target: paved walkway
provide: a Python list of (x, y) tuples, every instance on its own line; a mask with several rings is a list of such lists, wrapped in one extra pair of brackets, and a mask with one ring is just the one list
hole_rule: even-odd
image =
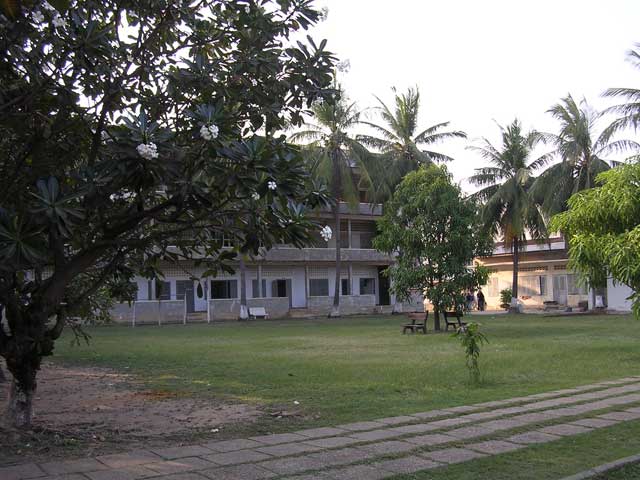
[(290, 433), (268, 435), (170, 448), (131, 451), (126, 453), (37, 464), (33, 463), (0, 468), (0, 480), (134, 480), (150, 478), (161, 480), (249, 480), (272, 479), (373, 480), (392, 477), (399, 474), (446, 467), (448, 465), (525, 448), (529, 445), (549, 442), (627, 421), (640, 419), (640, 376), (636, 376), (573, 388), (509, 399), (334, 426), (302, 430)]

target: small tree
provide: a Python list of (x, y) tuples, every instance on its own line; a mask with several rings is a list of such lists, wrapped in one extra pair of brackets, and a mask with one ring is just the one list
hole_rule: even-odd
[(634, 292), (631, 296), (633, 313), (640, 318), (640, 164), (621, 166), (602, 173), (595, 179), (598, 187), (578, 193), (569, 199), (569, 210), (552, 218), (551, 226), (552, 230), (565, 232), (569, 246), (569, 266), (580, 274), (592, 287), (603, 287), (608, 276), (618, 282), (629, 286)]
[(488, 271), (482, 266), (473, 266), (473, 258), (491, 253), (491, 241), (481, 228), (475, 204), (463, 198), (460, 189), (455, 185), (445, 167), (432, 165), (408, 174), (395, 191), (393, 197), (385, 206), (385, 213), (378, 223), (380, 233), (374, 240), (374, 247), (385, 252), (397, 254), (396, 261), (387, 271), (391, 278), (393, 293), (401, 299), (407, 299), (413, 290), (422, 291), (434, 306), (435, 329), (440, 330), (439, 312), (462, 303), (462, 291), (487, 283)]
[(205, 275), (228, 266), (235, 254), (222, 249), (223, 239), (231, 240), (243, 254), (281, 242), (304, 246), (315, 226), (305, 213), (327, 197), (312, 184), (299, 151), (278, 132), (301, 121), (303, 113), (315, 100), (333, 98), (332, 77), (334, 58), (313, 40), (291, 44), (290, 36), (313, 25), (321, 16), (309, 0), (285, 1), (228, 0), (124, 2), (86, 0), (14, 1), (0, 3), (0, 188), (0, 303), (5, 307), (6, 321), (0, 324), (0, 352), (14, 378), (9, 412), (15, 426), (29, 427), (37, 375), (43, 357), (53, 353), (54, 344), (71, 317), (95, 312), (96, 296), (104, 292), (113, 297), (131, 298), (130, 280), (135, 273), (156, 277), (160, 260), (191, 259), (207, 268)]
[(488, 342), (488, 340), (484, 334), (480, 332), (480, 324), (472, 322), (463, 327), (461, 327), (452, 335), (457, 338), (458, 338), (465, 351), (466, 359), (466, 364), (469, 371), (472, 383), (477, 383), (480, 379), (479, 358), (481, 345)]

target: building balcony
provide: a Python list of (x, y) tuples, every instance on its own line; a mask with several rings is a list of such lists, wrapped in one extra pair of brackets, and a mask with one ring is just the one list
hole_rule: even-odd
[[(334, 262), (336, 257), (336, 252), (335, 248), (306, 248), (300, 249), (288, 247), (277, 247), (266, 252), (260, 259), (269, 262)], [(392, 256), (386, 254), (373, 249), (341, 248), (341, 260), (347, 262), (362, 262), (380, 264), (390, 264), (393, 260)]]
[[(340, 213), (347, 215), (358, 215), (373, 216), (380, 217), (383, 213), (383, 205), (379, 204), (359, 203), (353, 206), (352, 206), (345, 202), (340, 202), (339, 205)], [(325, 208), (320, 211), (323, 213), (331, 213), (331, 208)]]

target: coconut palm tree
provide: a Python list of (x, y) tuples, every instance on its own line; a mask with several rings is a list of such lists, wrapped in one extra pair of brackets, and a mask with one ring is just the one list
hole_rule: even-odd
[(359, 192), (364, 189), (373, 198), (377, 195), (369, 172), (376, 160), (368, 150), (350, 134), (350, 130), (360, 123), (361, 114), (355, 103), (349, 102), (338, 86), (339, 96), (332, 102), (317, 102), (312, 107), (314, 121), (306, 123), (304, 129), (291, 135), (291, 140), (299, 142), (306, 142), (310, 168), (313, 175), (322, 180), (329, 186), (332, 196), (337, 200), (332, 212), (334, 220), (334, 236), (336, 244), (335, 280), (333, 306), (329, 316), (340, 316), (341, 258), (341, 223), (340, 200), (353, 205), (359, 202)]
[(468, 179), (471, 183), (482, 188), (472, 196), (483, 204), (481, 216), (484, 226), (494, 237), (502, 237), (506, 248), (511, 248), (513, 260), (512, 306), (518, 295), (519, 254), (528, 235), (535, 239), (546, 237), (546, 231), (544, 219), (529, 190), (534, 180), (533, 173), (550, 160), (548, 154), (532, 161), (530, 157), (535, 146), (542, 139), (542, 135), (535, 131), (523, 133), (521, 123), (516, 119), (506, 128), (500, 127), (502, 134), (502, 145), (499, 149), (493, 146), (487, 139), (483, 139), (480, 145), (467, 147), (480, 155), (492, 165), (477, 169), (475, 174)]
[[(612, 135), (622, 130), (630, 128), (637, 132), (640, 128), (640, 89), (619, 87), (620, 88), (611, 88), (605, 91), (602, 96), (625, 100), (627, 103), (618, 104), (605, 109), (604, 113), (611, 113), (617, 115), (621, 116), (613, 121), (606, 131)], [(627, 59), (631, 64), (640, 69), (640, 42), (635, 45), (636, 50), (631, 50), (627, 52)]]
[(418, 132), (418, 119), (420, 103), (420, 96), (418, 88), (408, 88), (407, 93), (399, 94), (393, 87), (395, 107), (393, 111), (380, 99), (376, 96), (379, 105), (376, 109), (382, 120), (382, 124), (365, 121), (360, 122), (371, 127), (379, 136), (365, 135), (357, 135), (358, 140), (367, 146), (376, 149), (387, 158), (385, 181), (386, 194), (390, 194), (406, 173), (415, 170), (421, 165), (427, 165), (433, 162), (443, 162), (452, 161), (451, 157), (425, 148), (446, 139), (455, 138), (466, 138), (466, 134), (461, 131), (444, 131), (449, 126), (449, 122), (438, 123)]
[(551, 166), (540, 175), (532, 187), (532, 194), (541, 205), (546, 214), (553, 215), (567, 209), (567, 201), (574, 193), (592, 187), (598, 174), (611, 168), (615, 162), (602, 158), (607, 154), (637, 148), (638, 143), (628, 140), (611, 141), (611, 132), (607, 130), (596, 136), (595, 130), (600, 114), (592, 109), (584, 99), (578, 103), (569, 94), (547, 111), (560, 122), (559, 134), (544, 134), (545, 141), (553, 144), (555, 148), (554, 155), (562, 161)]

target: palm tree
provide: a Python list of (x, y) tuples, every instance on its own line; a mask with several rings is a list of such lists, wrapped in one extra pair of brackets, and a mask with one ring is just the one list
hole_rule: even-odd
[(290, 137), (294, 141), (307, 142), (309, 163), (312, 174), (326, 183), (336, 201), (332, 211), (334, 220), (334, 233), (336, 245), (335, 282), (333, 306), (329, 316), (334, 317), (340, 315), (341, 259), (341, 223), (340, 200), (345, 201), (352, 205), (359, 202), (359, 190), (364, 190), (375, 197), (375, 190), (369, 172), (375, 160), (374, 156), (361, 144), (349, 134), (349, 130), (360, 123), (361, 112), (357, 108), (356, 104), (348, 101), (338, 86), (339, 94), (334, 102), (317, 102), (312, 107), (315, 122), (306, 122), (304, 130), (295, 133)]
[[(615, 105), (605, 109), (604, 113), (610, 113), (620, 115), (606, 130), (611, 135), (625, 129), (630, 128), (637, 132), (640, 128), (640, 89), (619, 87), (621, 88), (611, 88), (605, 91), (603, 96), (608, 97), (625, 99), (626, 103)], [(640, 42), (635, 45), (636, 50), (631, 50), (627, 52), (627, 60), (637, 68), (640, 68)]]
[(421, 165), (425, 165), (435, 162), (445, 162), (453, 160), (449, 156), (430, 150), (423, 149), (443, 140), (451, 138), (466, 138), (466, 134), (461, 131), (442, 131), (449, 126), (449, 122), (439, 123), (417, 133), (420, 98), (419, 89), (409, 88), (405, 94), (397, 94), (393, 87), (395, 107), (393, 112), (379, 97), (375, 97), (379, 103), (377, 109), (383, 121), (382, 125), (366, 121), (360, 122), (375, 130), (379, 136), (361, 135), (356, 136), (363, 144), (376, 149), (387, 157), (385, 194), (389, 195), (395, 187), (408, 172), (415, 170)]
[(477, 152), (492, 165), (477, 169), (475, 174), (468, 179), (471, 183), (482, 188), (472, 196), (483, 203), (482, 213), (482, 221), (488, 232), (495, 237), (502, 236), (506, 248), (511, 248), (513, 260), (512, 305), (518, 294), (519, 251), (523, 248), (527, 234), (536, 239), (546, 237), (546, 231), (544, 219), (529, 190), (534, 180), (532, 174), (549, 160), (548, 154), (530, 162), (531, 151), (542, 138), (541, 133), (534, 131), (523, 134), (520, 122), (516, 119), (507, 128), (500, 127), (502, 134), (502, 149), (497, 149), (485, 137), (480, 146), (467, 147)]
[(553, 153), (561, 162), (551, 166), (541, 174), (532, 187), (532, 194), (541, 205), (546, 214), (552, 215), (566, 210), (568, 199), (577, 192), (592, 187), (598, 174), (611, 168), (612, 162), (602, 158), (605, 154), (637, 147), (635, 142), (628, 140), (611, 141), (611, 132), (606, 130), (596, 137), (594, 130), (600, 114), (591, 109), (584, 99), (578, 104), (570, 94), (553, 106), (547, 111), (560, 122), (559, 134), (544, 134), (545, 141), (552, 143), (556, 149)]

